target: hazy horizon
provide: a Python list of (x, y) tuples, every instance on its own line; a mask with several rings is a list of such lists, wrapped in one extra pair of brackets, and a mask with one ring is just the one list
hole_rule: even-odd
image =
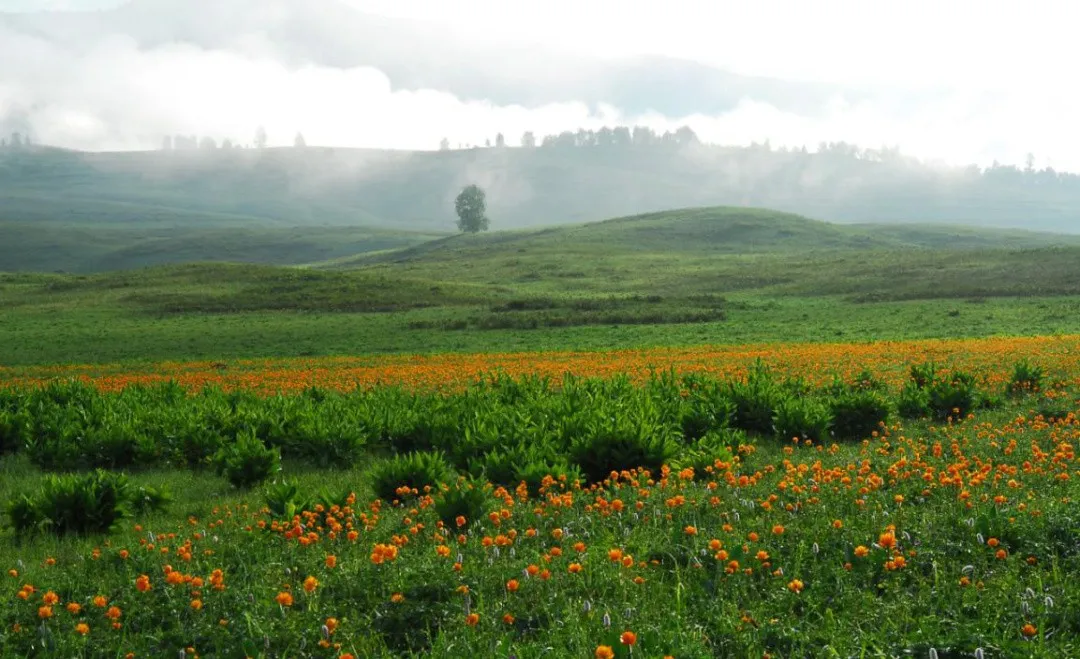
[(425, 0), (402, 6), (387, 0), (282, 0), (209, 2), (196, 13), (180, 0), (70, 0), (58, 1), (0, 0), (0, 60), (17, 63), (0, 71), (0, 134), (22, 131), (39, 143), (84, 150), (136, 150), (158, 148), (164, 135), (185, 134), (250, 144), (258, 125), (266, 128), (271, 146), (289, 145), (299, 131), (311, 145), (434, 150), (444, 136), (453, 144), (481, 144), (501, 132), (512, 146), (527, 129), (539, 135), (618, 125), (646, 125), (661, 132), (689, 124), (705, 142), (733, 145), (757, 143), (814, 149), (821, 142), (846, 142), (865, 147), (895, 146), (920, 159), (956, 165), (1023, 164), (1031, 152), (1035, 166), (1080, 172), (1080, 132), (1070, 128), (1080, 109), (1080, 92), (1060, 85), (1068, 65), (1068, 8), (1052, 2), (1036, 3), (1022, 13), (992, 12), (968, 4), (940, 7), (923, 1), (897, 8), (878, 3), (730, 3), (672, 2), (664, 13), (606, 1), (503, 4), (472, 0), (448, 6)]

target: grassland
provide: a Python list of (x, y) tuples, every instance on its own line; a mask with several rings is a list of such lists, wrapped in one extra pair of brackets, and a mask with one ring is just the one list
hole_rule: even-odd
[(718, 207), (551, 229), (457, 236), (295, 267), (201, 263), (86, 274), (0, 274), (0, 504), (6, 504), (0, 540), (0, 655), (251, 657), (680, 657), (1060, 657), (1080, 653), (1077, 532), (1080, 424), (1080, 247), (1060, 236), (933, 227), (836, 226), (764, 211)]
[(1020, 232), (974, 232), (966, 229), (833, 225), (763, 210), (696, 209), (569, 227), (446, 238), (411, 247), (320, 263), (317, 267), (290, 268), (229, 264), (194, 264), (85, 275), (0, 274), (0, 363), (10, 365), (62, 362), (199, 359), (403, 352), (448, 352), (585, 349), (797, 341), (880, 340), (1008, 335), (1072, 334), (1080, 331), (1080, 249), (1066, 237)]

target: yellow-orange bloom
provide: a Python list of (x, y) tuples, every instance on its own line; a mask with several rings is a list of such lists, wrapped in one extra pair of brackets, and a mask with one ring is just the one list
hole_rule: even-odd
[(623, 645), (632, 646), (637, 643), (637, 637), (635, 633), (628, 630), (623, 632), (620, 636), (620, 641)]
[(804, 588), (804, 583), (798, 579), (794, 579), (788, 583), (787, 588), (792, 592), (797, 594), (801, 592)]
[(465, 621), (466, 625), (471, 626), (476, 626), (479, 621), (479, 615), (475, 613), (470, 613), (472, 614), (467, 615)]
[(596, 649), (594, 655), (596, 659), (614, 659), (615, 654), (611, 646), (599, 645)]
[(78, 623), (75, 627), (75, 632), (79, 634), (84, 636), (88, 634), (90, 630), (89, 626), (85, 623)]
[(291, 594), (287, 592), (282, 591), (277, 594), (275, 600), (280, 606), (287, 607), (292, 606), (293, 602), (293, 598)]
[(325, 564), (327, 568), (332, 569), (336, 568), (337, 564), (337, 557), (334, 555), (328, 555), (325, 560)]
[(318, 580), (313, 576), (308, 576), (303, 583), (303, 587), (305, 591), (310, 594), (314, 592), (318, 588), (319, 584)]

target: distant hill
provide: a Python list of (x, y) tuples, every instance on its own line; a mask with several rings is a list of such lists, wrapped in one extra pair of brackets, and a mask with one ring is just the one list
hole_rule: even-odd
[(676, 208), (722, 205), (771, 208), (837, 222), (951, 224), (1080, 233), (1080, 177), (1048, 171), (1027, 172), (1006, 166), (988, 170), (936, 169), (887, 152), (867, 152), (836, 144), (819, 153), (685, 144), (570, 146), (555, 138), (549, 146), (416, 152), (320, 148), (245, 149), (104, 153), (0, 151), (0, 223), (72, 222), (98, 227), (108, 224), (170, 226), (357, 226), (429, 233), (455, 232), (453, 200), (462, 187), (473, 182), (487, 190), (492, 229), (513, 229), (593, 221)]
[(890, 300), (1025, 295), (1080, 295), (1080, 236), (935, 225), (838, 225), (769, 210), (711, 206), (678, 210), (565, 227), (449, 237), (407, 248), (335, 261), (324, 267), (378, 272), (387, 277), (449, 281), (494, 287), (513, 286), (544, 294), (584, 295), (601, 291), (620, 294), (707, 295), (749, 291), (774, 296), (846, 295), (856, 300)]
[(623, 254), (660, 253), (692, 255), (710, 254), (725, 255), (764, 253), (809, 253), (830, 250), (900, 250), (918, 248), (948, 251), (990, 248), (1027, 249), (1061, 246), (1080, 246), (1080, 235), (1059, 234), (1012, 229), (982, 228), (954, 225), (912, 224), (837, 224), (765, 209), (733, 207), (707, 207), (680, 209), (560, 227), (452, 236), (404, 248), (334, 262), (335, 267), (371, 264), (446, 261), (473, 263), (478, 260), (549, 250), (563, 254)]

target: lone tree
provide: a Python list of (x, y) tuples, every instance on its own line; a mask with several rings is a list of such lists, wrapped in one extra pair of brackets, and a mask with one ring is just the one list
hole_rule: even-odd
[(472, 184), (464, 188), (456, 199), (455, 206), (459, 220), (457, 225), (462, 232), (474, 233), (487, 230), (489, 226), (489, 220), (486, 215), (486, 196), (483, 190), (476, 185)]

